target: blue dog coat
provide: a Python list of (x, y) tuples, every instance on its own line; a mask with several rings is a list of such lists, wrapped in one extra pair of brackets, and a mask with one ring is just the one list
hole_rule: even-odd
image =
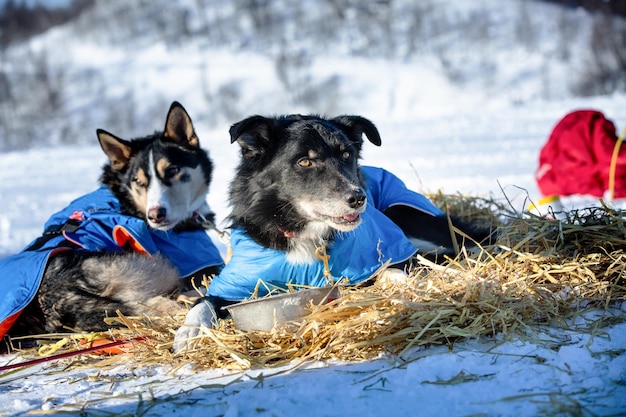
[[(362, 167), (367, 183), (366, 191), (368, 204), (362, 215), (362, 222), (355, 230), (348, 232), (337, 232), (328, 250), (330, 271), (334, 279), (345, 279), (352, 285), (366, 280), (383, 264), (389, 260), (393, 263), (400, 263), (411, 257), (417, 250), (404, 235), (402, 230), (383, 214), (384, 210), (395, 205), (406, 205), (434, 216), (445, 215), (432, 202), (422, 195), (407, 189), (401, 180), (389, 172), (379, 168)], [(231, 301), (239, 301), (250, 297), (257, 287), (259, 296), (266, 295), (272, 287), (286, 288), (291, 285), (321, 287), (327, 284), (324, 274), (324, 264), (320, 259), (311, 264), (292, 264), (287, 262), (285, 252), (263, 247), (255, 242), (242, 229), (235, 229), (231, 235), (232, 257), (220, 274), (213, 279), (208, 290), (208, 295)]]
[(222, 265), (223, 261), (217, 248), (204, 230), (185, 231), (178, 233), (171, 231), (160, 231), (149, 228), (142, 219), (122, 214), (121, 204), (105, 185), (98, 190), (74, 200), (69, 206), (52, 216), (46, 223), (43, 236), (35, 240), (21, 252), (0, 260), (0, 338), (7, 332), (24, 307), (33, 299), (39, 287), (48, 258), (61, 250), (82, 250), (94, 252), (115, 252), (134, 251), (150, 255), (160, 253), (171, 261), (183, 278), (205, 268)]

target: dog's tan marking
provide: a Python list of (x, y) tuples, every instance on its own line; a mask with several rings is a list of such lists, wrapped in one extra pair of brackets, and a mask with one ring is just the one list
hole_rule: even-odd
[(141, 169), (138, 169), (135, 176), (132, 180), (131, 186), (129, 190), (129, 193), (138, 210), (145, 215), (147, 208), (147, 188), (149, 184), (149, 179), (145, 172)]
[(143, 189), (147, 188), (147, 187), (149, 183), (149, 178), (143, 169), (139, 168), (136, 173), (135, 178), (133, 178), (133, 182), (139, 187), (137, 188), (143, 188)]
[[(157, 161), (155, 165), (156, 167), (156, 171), (157, 175), (161, 178), (166, 178), (165, 173), (166, 175), (166, 169), (171, 165), (169, 160), (166, 158), (162, 158)], [(177, 175), (178, 176), (180, 175), (180, 171)]]

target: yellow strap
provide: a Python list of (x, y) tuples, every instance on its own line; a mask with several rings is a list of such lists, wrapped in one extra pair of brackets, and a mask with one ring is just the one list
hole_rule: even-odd
[(60, 349), (64, 347), (69, 341), (69, 338), (65, 337), (67, 338), (63, 338), (55, 343), (50, 345), (44, 345), (39, 348), (38, 353), (41, 356), (47, 356), (51, 355), (55, 353)]
[(614, 148), (612, 156), (610, 165), (609, 178), (609, 194), (611, 201), (615, 201), (615, 180), (617, 165), (617, 161), (621, 145), (626, 135), (626, 126), (625, 126), (617, 140)]
[(92, 333), (90, 334), (78, 334), (70, 335), (61, 339), (54, 343), (49, 345), (44, 345), (39, 348), (38, 353), (41, 356), (49, 356), (55, 353), (59, 350), (66, 346), (72, 339), (86, 339), (86, 341), (90, 343), (94, 340), (103, 336), (99, 333)]
[(540, 199), (535, 203), (531, 203), (528, 208), (528, 210), (533, 210), (538, 208), (544, 205), (558, 201), (560, 199), (558, 195), (548, 195), (550, 196), (545, 196)]

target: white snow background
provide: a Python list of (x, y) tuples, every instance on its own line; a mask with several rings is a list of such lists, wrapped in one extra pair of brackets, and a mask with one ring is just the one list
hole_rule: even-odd
[[(227, 213), (227, 187), (239, 154), (237, 146), (229, 144), (228, 127), (247, 115), (304, 112), (362, 115), (372, 120), (380, 130), (383, 146), (364, 145), (363, 163), (384, 167), (401, 177), (409, 187), (422, 192), (438, 191), (505, 198), (518, 210), (539, 197), (533, 177), (540, 149), (555, 123), (569, 111), (587, 107), (602, 110), (621, 130), (626, 122), (626, 95), (617, 93), (580, 99), (568, 93), (563, 80), (578, 69), (575, 58), (564, 64), (552, 60), (548, 72), (544, 63), (556, 50), (556, 36), (551, 25), (565, 14), (577, 27), (570, 42), (580, 42), (578, 34), (589, 30), (591, 15), (581, 10), (563, 10), (557, 6), (533, 2), (469, 1), (433, 1), (428, 4), (445, 6), (450, 15), (489, 10), (498, 27), (505, 27), (523, 2), (539, 20), (535, 50), (507, 44), (506, 38), (489, 45), (495, 69), (489, 77), (479, 76), (468, 45), (453, 49), (449, 58), (465, 64), (464, 84), (452, 83), (429, 53), (414, 59), (366, 59), (319, 47), (308, 59), (307, 78), (337, 81), (321, 93), (334, 98), (320, 107), (295, 103), (284, 92), (284, 83), (278, 80), (273, 62), (261, 52), (240, 52), (227, 47), (207, 49), (201, 41), (176, 45), (154, 42), (131, 51), (106, 45), (96, 39), (73, 37), (65, 26), (58, 27), (7, 53), (3, 58), (29, 51), (63, 51), (49, 54), (50, 65), (73, 63), (65, 76), (69, 79), (87, 69), (104, 75), (105, 85), (97, 91), (84, 91), (79, 80), (69, 83), (63, 99), (70, 110), (65, 116), (81, 119), (87, 127), (78, 145), (66, 145), (63, 140), (0, 153), (0, 257), (17, 252), (40, 233), (47, 218), (75, 198), (96, 188), (100, 169), (107, 160), (97, 144), (95, 130), (100, 127), (126, 138), (142, 136), (162, 128), (169, 104), (175, 99), (183, 104), (194, 121), (202, 146), (209, 151), (216, 167), (209, 202), (221, 221)], [(537, 328), (532, 338), (509, 340), (482, 338), (444, 346), (415, 349), (408, 357), (383, 356), (376, 360), (356, 363), (316, 362), (238, 372), (217, 369), (199, 372), (187, 367), (172, 374), (167, 364), (140, 369), (122, 364), (111, 370), (88, 369), (65, 370), (62, 359), (0, 375), (0, 416), (39, 414), (98, 416), (313, 416), (532, 416), (626, 416), (626, 306), (614, 306), (605, 311), (586, 311), (564, 328), (559, 326)], [(138, 115), (159, 113), (149, 126), (118, 131), (107, 125), (106, 106), (123, 106), (129, 90)], [(206, 93), (236, 82), (238, 106), (247, 112), (233, 118), (208, 116)], [(613, 324), (595, 329), (589, 324), (601, 316)], [(0, 366), (20, 359), (14, 355), (0, 356)], [(19, 67), (19, 60), (3, 59), (2, 65)]]

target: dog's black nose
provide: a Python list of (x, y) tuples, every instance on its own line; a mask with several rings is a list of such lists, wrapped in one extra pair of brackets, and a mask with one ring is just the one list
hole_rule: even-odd
[(148, 212), (148, 216), (147, 214), (148, 219), (154, 223), (160, 223), (164, 221), (167, 213), (165, 208), (161, 207), (157, 207), (155, 208), (151, 208)]
[(364, 191), (360, 188), (358, 189), (352, 190), (345, 195), (346, 201), (351, 208), (356, 209), (362, 207), (365, 203), (366, 199), (366, 195)]

